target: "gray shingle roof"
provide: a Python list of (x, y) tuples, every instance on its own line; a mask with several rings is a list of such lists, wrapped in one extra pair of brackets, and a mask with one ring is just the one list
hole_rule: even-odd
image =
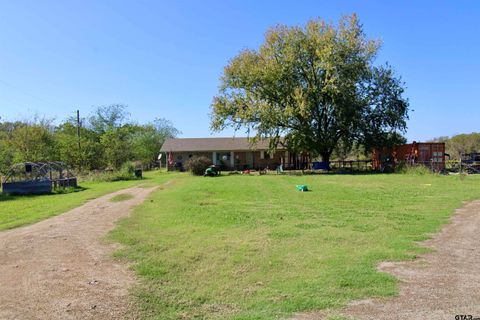
[(200, 151), (245, 151), (253, 149), (258, 150), (267, 150), (269, 145), (269, 140), (263, 140), (259, 141), (254, 145), (252, 145), (248, 138), (242, 137), (226, 137), (224, 138), (175, 138), (167, 139), (160, 150), (162, 152), (177, 152)]

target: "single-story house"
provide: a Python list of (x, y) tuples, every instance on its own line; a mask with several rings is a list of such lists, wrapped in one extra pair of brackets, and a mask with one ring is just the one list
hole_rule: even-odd
[(183, 167), (186, 161), (193, 157), (204, 156), (210, 158), (214, 164), (221, 166), (224, 170), (267, 169), (275, 170), (281, 164), (287, 167), (291, 164), (295, 164), (299, 161), (297, 156), (289, 153), (284, 147), (278, 146), (277, 150), (273, 154), (269, 153), (269, 140), (261, 140), (254, 144), (247, 138), (243, 137), (223, 137), (221, 138), (177, 138), (167, 139), (163, 145), (160, 151), (166, 155), (162, 162), (167, 164), (168, 170), (174, 170)]

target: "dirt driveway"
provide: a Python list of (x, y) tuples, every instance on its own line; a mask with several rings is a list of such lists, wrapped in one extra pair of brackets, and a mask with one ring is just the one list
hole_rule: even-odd
[[(130, 305), (128, 289), (134, 282), (134, 277), (125, 264), (115, 261), (111, 256), (116, 247), (102, 240), (109, 230), (113, 229), (115, 220), (128, 215), (131, 207), (141, 203), (154, 188), (129, 188), (98, 198), (66, 213), (32, 225), (0, 233), (0, 319), (124, 319)], [(129, 200), (118, 202), (108, 201), (113, 195), (127, 193), (135, 196)]]
[(423, 242), (425, 246), (433, 248), (433, 252), (422, 255), (414, 261), (393, 263), (389, 262), (382, 263), (379, 267), (381, 271), (389, 273), (397, 277), (400, 282), (400, 293), (398, 297), (390, 298), (370, 299), (353, 302), (343, 310), (298, 315), (293, 319), (300, 320), (327, 319), (327, 315), (341, 315), (348, 318), (359, 319), (404, 319), (455, 320), (457, 315), (468, 315), (464, 319), (471, 319), (480, 318), (480, 201), (474, 201), (457, 210), (450, 223), (443, 228), (433, 239)]

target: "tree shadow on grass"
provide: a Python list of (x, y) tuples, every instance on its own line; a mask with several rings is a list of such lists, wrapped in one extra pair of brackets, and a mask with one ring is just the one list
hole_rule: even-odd
[(377, 170), (361, 170), (345, 168), (338, 169), (332, 169), (328, 171), (322, 170), (285, 170), (283, 174), (286, 175), (293, 175), (291, 176), (300, 175), (298, 176), (307, 175), (311, 175), (315, 176), (316, 175), (320, 176), (325, 175), (378, 175), (391, 174), (386, 172), (381, 172)]
[(0, 202), (14, 200), (18, 197), (17, 196), (5, 194), (1, 193), (0, 196)]
[(280, 174), (276, 174), (273, 172), (267, 174), (267, 176), (331, 176), (352, 175), (352, 176), (356, 175), (361, 176), (380, 175), (391, 174), (389, 173), (385, 173), (377, 171), (353, 171), (347, 170), (341, 171), (337, 170), (325, 171), (318, 171), (304, 170), (303, 172), (300, 170), (285, 170)]
[(347, 170), (333, 170), (329, 172), (315, 173), (307, 173), (304, 175), (316, 175), (314, 174), (321, 175), (362, 175), (360, 176), (369, 175), (384, 175), (389, 173), (387, 173), (376, 171), (365, 171)]

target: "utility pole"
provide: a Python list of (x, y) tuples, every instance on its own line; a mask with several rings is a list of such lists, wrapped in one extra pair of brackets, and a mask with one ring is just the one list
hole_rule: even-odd
[(77, 112), (77, 139), (78, 145), (79, 157), (82, 158), (84, 158), (81, 155), (81, 150), (80, 133), (81, 124), (80, 119), (80, 114), (78, 109)]

